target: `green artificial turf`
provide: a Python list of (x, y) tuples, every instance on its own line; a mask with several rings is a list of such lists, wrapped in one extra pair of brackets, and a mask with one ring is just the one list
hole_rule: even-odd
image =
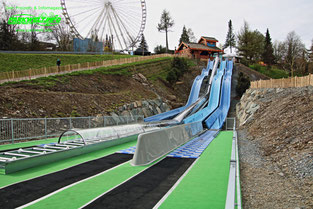
[(39, 145), (42, 144), (47, 144), (51, 143), (58, 142), (58, 138), (51, 138), (49, 139), (37, 140), (25, 142), (20, 142), (12, 144), (10, 144), (0, 145), (0, 151), (4, 150), (15, 149), (26, 147)]
[(130, 147), (136, 145), (137, 141), (135, 140), (138, 136), (132, 136), (134, 139), (134, 141), (112, 147), (106, 148), (106, 149), (93, 152), (89, 153), (79, 156), (70, 158), (52, 163), (24, 170), (10, 174), (2, 175), (0, 175), (0, 187), (3, 187), (8, 185), (26, 180), (58, 171), (64, 169), (89, 161), (100, 158), (107, 155), (114, 153), (119, 150), (125, 149)]
[(195, 208), (198, 209), (220, 209), (225, 208), (225, 204), (227, 192), (231, 152), (233, 132), (221, 132), (213, 141), (203, 153), (200, 158), (189, 172), (180, 183), (178, 186), (164, 202), (160, 208), (165, 209), (174, 209), (172, 208), (187, 209)]
[(28, 207), (27, 208), (41, 209), (46, 208), (71, 209), (71, 208), (75, 209), (80, 207), (91, 201), (105, 192), (118, 185), (133, 176), (137, 174), (149, 166), (131, 166), (129, 162), (120, 166), (101, 175), (95, 177), (86, 181), (73, 186), (69, 188), (59, 192), (43, 200)]

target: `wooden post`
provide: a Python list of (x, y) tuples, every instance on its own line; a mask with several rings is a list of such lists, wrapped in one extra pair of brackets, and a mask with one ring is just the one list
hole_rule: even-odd
[(272, 89), (273, 87), (273, 79), (271, 77), (270, 81), (270, 85)]
[(14, 71), (13, 69), (12, 74), (12, 79), (14, 79), (15, 78)]
[(31, 80), (31, 69), (29, 69), (29, 80)]

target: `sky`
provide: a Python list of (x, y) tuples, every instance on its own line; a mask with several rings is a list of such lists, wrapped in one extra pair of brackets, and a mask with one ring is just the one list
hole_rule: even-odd
[[(228, 28), (228, 20), (232, 20), (235, 34), (237, 33), (243, 25), (244, 21), (247, 21), (253, 31), (256, 29), (265, 34), (267, 28), (269, 28), (273, 43), (275, 40), (284, 41), (289, 32), (294, 31), (298, 34), (308, 49), (311, 46), (313, 37), (313, 0), (218, 0), (214, 1), (208, 0), (199, 0), (195, 1), (185, 0), (146, 0), (147, 10), (147, 19), (146, 28), (144, 32), (150, 51), (152, 51), (156, 45), (161, 45), (165, 46), (165, 34), (158, 32), (157, 25), (160, 21), (161, 13), (165, 9), (169, 12), (175, 22), (174, 26), (169, 34), (169, 45), (172, 50), (177, 46), (184, 24), (187, 28), (191, 28), (198, 40), (202, 36), (211, 36), (217, 38), (222, 45), (225, 41), (226, 35)], [(60, 6), (59, 0), (7, 0), (5, 1), (15, 3), (21, 6)], [(90, 2), (95, 1), (105, 1), (103, 0), (90, 0)], [(133, 2), (134, 0), (128, 0)]]

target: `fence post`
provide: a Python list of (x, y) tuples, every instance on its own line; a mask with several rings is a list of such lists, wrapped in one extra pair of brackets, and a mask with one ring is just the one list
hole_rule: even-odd
[(103, 117), (103, 127), (107, 126), (106, 125), (106, 119), (104, 115)]
[(91, 117), (90, 116), (88, 117), (89, 121), (89, 130), (91, 127)]
[(12, 144), (14, 144), (14, 126), (13, 128), (14, 125), (13, 118), (11, 118), (11, 130), (12, 140)]
[(45, 131), (45, 138), (47, 138), (47, 119), (46, 117), (44, 121)]
[(46, 75), (47, 74), (47, 70), (45, 66), (44, 68), (44, 74)]
[(14, 79), (15, 78), (14, 71), (13, 69), (12, 74), (12, 79)]

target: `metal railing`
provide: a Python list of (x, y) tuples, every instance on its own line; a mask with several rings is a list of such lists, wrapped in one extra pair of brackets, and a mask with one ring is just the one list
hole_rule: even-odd
[(129, 117), (120, 116), (116, 117), (112, 116), (83, 117), (67, 118), (44, 118), (22, 119), (0, 119), (0, 142), (10, 142), (14, 143), (15, 141), (31, 139), (37, 139), (57, 137), (63, 132), (69, 129), (83, 129), (103, 127), (110, 126), (128, 124), (142, 122), (145, 117), (141, 115)]

